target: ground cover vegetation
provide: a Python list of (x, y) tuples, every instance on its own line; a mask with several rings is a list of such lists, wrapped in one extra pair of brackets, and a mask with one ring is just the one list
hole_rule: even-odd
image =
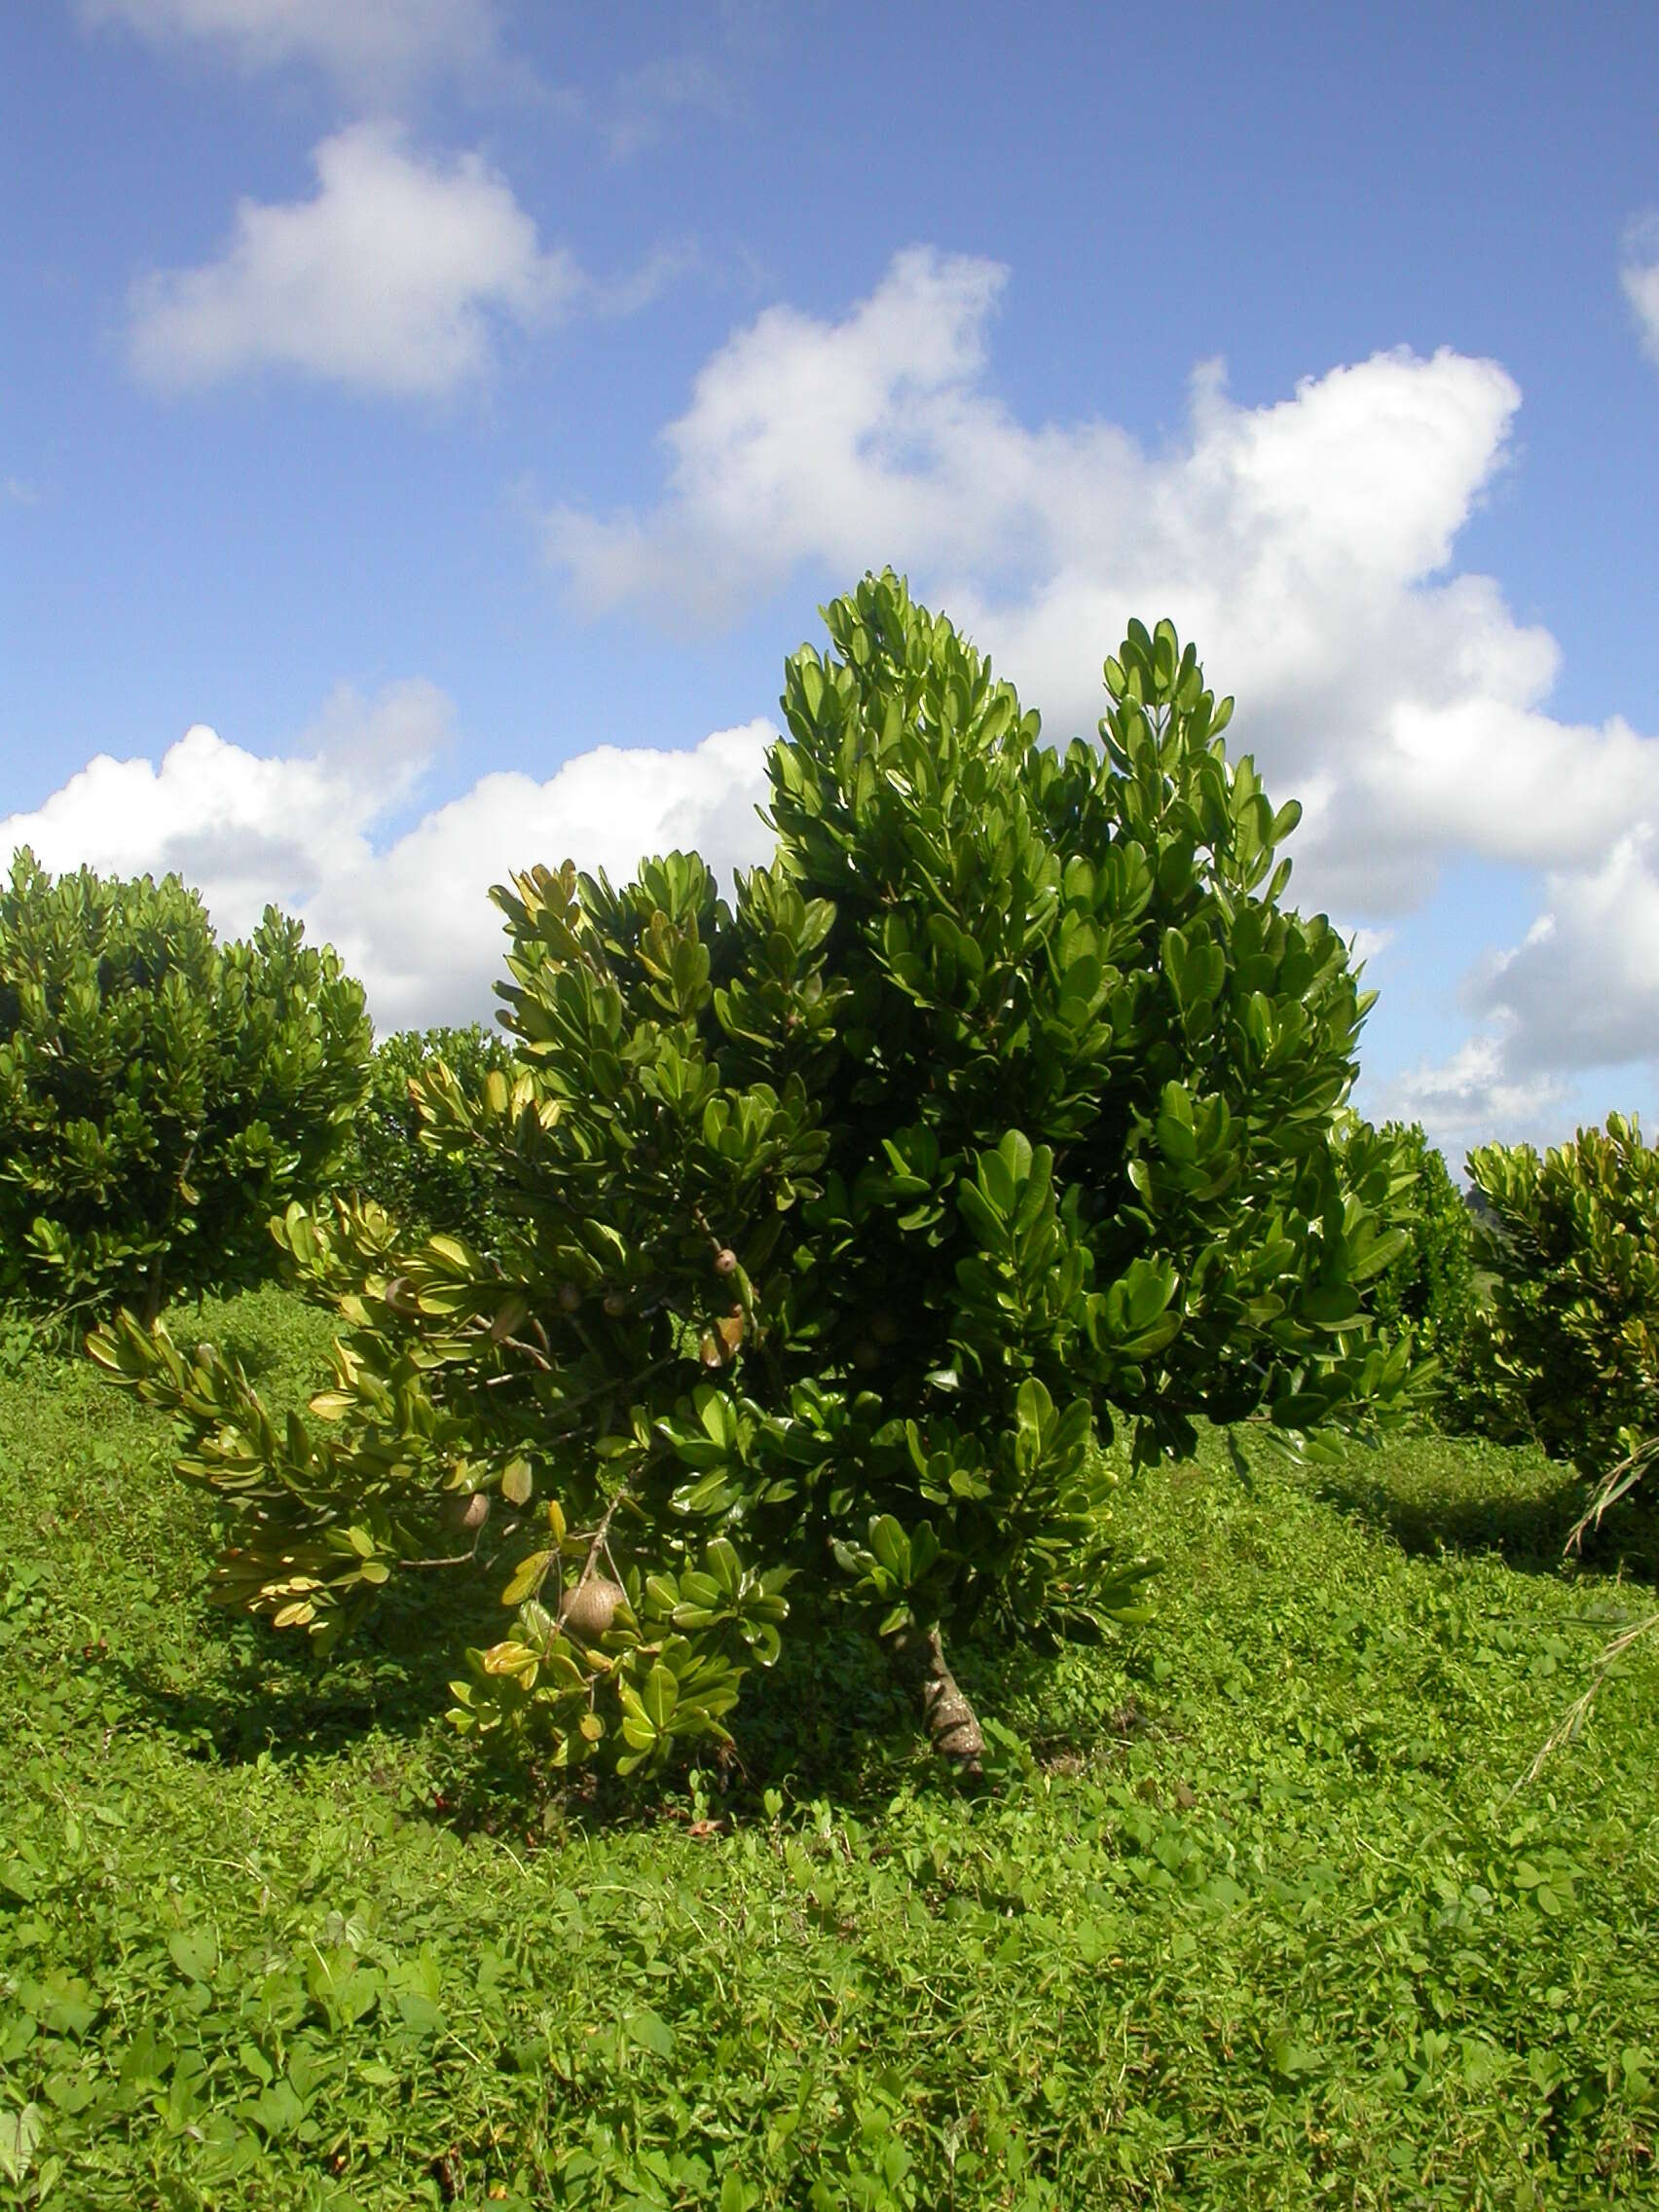
[(371, 1035), (362, 993), (331, 949), (307, 947), (300, 925), (270, 908), (250, 940), (220, 946), (199, 897), (176, 877), (120, 882), (83, 870), (54, 880), (25, 849), (13, 858), (10, 882), (0, 887), (0, 1297), (11, 1311), (75, 1330), (124, 1303), (155, 1315), (168, 1297), (245, 1282), (271, 1271), (270, 1217), (292, 1200), (328, 1190), (347, 1151), (350, 1122), (366, 1088)]
[(458, 1654), (451, 1717), (476, 1734), (535, 1737), (557, 1764), (661, 1770), (702, 1740), (722, 1744), (743, 1677), (777, 1660), (787, 1621), (815, 1636), (842, 1621), (876, 1636), (913, 1685), (938, 1749), (969, 1769), (984, 1751), (978, 1715), (950, 1670), (946, 1640), (983, 1629), (1012, 1646), (1099, 1637), (1137, 1606), (1150, 1563), (1119, 1540), (1108, 1442), (1123, 1423), (1138, 1463), (1191, 1449), (1198, 1416), (1302, 1431), (1381, 1426), (1410, 1407), (1410, 1347), (1375, 1334), (1366, 1290), (1402, 1252), (1413, 1172), (1401, 1143), (1345, 1113), (1367, 998), (1329, 921), (1285, 906), (1294, 803), (1275, 810), (1223, 735), (1231, 713), (1168, 624), (1135, 626), (1107, 666), (1101, 743), (1055, 751), (983, 658), (889, 572), (825, 609), (831, 649), (792, 658), (768, 774), (776, 861), (740, 878), (729, 906), (695, 854), (647, 861), (629, 886), (538, 866), (496, 894), (508, 925), (510, 1067), (426, 1063), (409, 1083), (424, 1136), (482, 1164), (497, 1198), (488, 1236), (463, 1215), (418, 1238), (373, 1202), (289, 1208), (278, 1234), (298, 1279), (334, 1309), (342, 1331), (315, 1422), (276, 1422), (236, 1362), (126, 1317), (90, 1347), (111, 1373), (182, 1419), (181, 1471), (232, 1508), (221, 1597), (330, 1648), (401, 1584), (444, 1574), (484, 1580), (512, 1613), (507, 1632)]
[[(168, 1424), (76, 1363), (32, 1352), (0, 1379), (0, 2202), (21, 2206), (385, 2207), (1590, 2207), (1652, 2201), (1659, 2109), (1655, 1664), (1638, 1648), (1576, 1742), (1524, 1782), (1544, 1728), (1654, 1563), (1639, 1493), (1567, 1562), (1578, 1483), (1539, 1452), (1413, 1434), (1300, 1471), (1246, 1437), (1246, 1483), (1208, 1430), (1195, 1459), (1154, 1467), (1120, 1491), (1124, 1538), (1163, 1553), (1155, 1622), (1036, 1664), (989, 1638), (964, 1640), (957, 1666), (989, 1713), (988, 1788), (966, 1795), (921, 1743), (865, 1639), (793, 1643), (733, 1716), (735, 1758), (642, 1790), (590, 1772), (575, 1787), (487, 1759), (435, 1717), (452, 1639), (496, 1598), (442, 1582), (387, 1605), (326, 1669), (300, 1641), (205, 1605), (201, 1567), (222, 1535), (219, 1505), (169, 1481)], [(201, 1315), (282, 1413), (303, 1407), (330, 1317), (268, 1288)]]

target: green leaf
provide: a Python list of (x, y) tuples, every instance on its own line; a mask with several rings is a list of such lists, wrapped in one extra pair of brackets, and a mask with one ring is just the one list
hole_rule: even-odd
[(902, 1525), (892, 1515), (881, 1515), (871, 1520), (868, 1531), (869, 1548), (877, 1561), (902, 1587), (908, 1584), (911, 1571), (911, 1556), (909, 1540)]
[(640, 2008), (623, 2014), (623, 2026), (628, 2036), (639, 2047), (665, 2061), (673, 2058), (676, 2048), (676, 2041), (672, 2028), (650, 2008)]
[(557, 1556), (552, 1550), (533, 1552), (518, 1566), (501, 1595), (501, 1604), (515, 1608), (539, 1590)]
[(1296, 1309), (1299, 1315), (1317, 1326), (1335, 1328), (1351, 1326), (1363, 1318), (1363, 1309), (1356, 1292), (1349, 1283), (1308, 1286), (1298, 1298)]
[(738, 1597), (742, 1582), (742, 1567), (735, 1549), (725, 1536), (716, 1536), (704, 1549), (710, 1571), (727, 1599), (734, 1600)]
[(962, 1181), (955, 1193), (958, 1207), (971, 1231), (981, 1245), (993, 1249), (1001, 1245), (1006, 1235), (1009, 1224), (1006, 1213), (998, 1208), (984, 1194), (983, 1188)]
[(207, 1928), (174, 1930), (168, 1935), (167, 1947), (171, 1959), (188, 1981), (204, 1983), (211, 1981), (217, 1966), (218, 1948), (214, 1934)]
[(693, 1394), (693, 1404), (703, 1427), (712, 1442), (725, 1451), (735, 1450), (738, 1440), (736, 1416), (726, 1395), (711, 1386), (703, 1384)]
[(0, 2168), (14, 2187), (20, 2187), (28, 2174), (43, 2135), (43, 2118), (40, 2108), (31, 2101), (18, 2108), (0, 2108)]
[(679, 1683), (673, 1671), (660, 1660), (653, 1664), (641, 1688), (640, 1699), (644, 1712), (658, 1735), (667, 1729), (679, 1700)]

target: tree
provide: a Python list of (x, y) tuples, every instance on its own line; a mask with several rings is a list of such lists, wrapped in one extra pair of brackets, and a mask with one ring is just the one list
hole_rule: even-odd
[(476, 1091), (491, 1069), (511, 1072), (512, 1054), (509, 1040), (479, 1025), (397, 1032), (378, 1043), (373, 1055), (368, 1095), (356, 1120), (353, 1153), (340, 1168), (340, 1183), (380, 1205), (407, 1231), (466, 1224), (474, 1236), (492, 1243), (495, 1232), (493, 1209), (498, 1181), (490, 1156), (463, 1142), (459, 1149), (446, 1149), (420, 1109), (416, 1079), (441, 1059), (464, 1090)]
[(1440, 1364), (1432, 1392), (1437, 1415), (1461, 1420), (1464, 1402), (1474, 1387), (1464, 1351), (1478, 1309), (1474, 1226), (1470, 1209), (1439, 1151), (1429, 1145), (1421, 1124), (1391, 1123), (1383, 1126), (1382, 1136), (1394, 1142), (1416, 1175), (1410, 1212), (1401, 1219), (1409, 1240), (1398, 1258), (1378, 1277), (1371, 1304), (1377, 1320), (1390, 1333), (1410, 1333), (1416, 1346)]
[(1113, 1471), (1099, 1447), (1125, 1420), (1140, 1458), (1191, 1449), (1198, 1416), (1299, 1431), (1392, 1419), (1407, 1399), (1409, 1354), (1374, 1337), (1364, 1288), (1400, 1252), (1410, 1167), (1375, 1131), (1334, 1139), (1367, 1000), (1328, 921), (1282, 908), (1295, 805), (1273, 812), (1248, 760), (1226, 760), (1227, 718), (1170, 626), (1136, 626), (1106, 671), (1104, 744), (1053, 752), (986, 661), (889, 572), (826, 609), (833, 656), (803, 648), (786, 668), (786, 737), (769, 758), (775, 862), (740, 879), (729, 907), (695, 855), (646, 861), (630, 886), (537, 866), (496, 893), (511, 937), (503, 1016), (518, 1057), (468, 1087), (439, 1066), (419, 1080), (423, 1113), (496, 1161), (508, 1235), (488, 1257), (462, 1233), (411, 1242), (374, 1206), (290, 1211), (279, 1233), (300, 1275), (345, 1321), (319, 1432), (271, 1422), (235, 1364), (127, 1320), (93, 1346), (106, 1367), (184, 1417), (182, 1471), (239, 1508), (240, 1535), (218, 1567), (221, 1597), (330, 1644), (394, 1578), (440, 1564), (492, 1578), (513, 1621), (455, 1686), (454, 1718), (478, 1732), (538, 1728), (569, 1766), (602, 1754), (627, 1772), (723, 1730), (744, 1670), (776, 1654), (783, 1622), (850, 1608), (914, 1679), (934, 1744), (969, 1768), (981, 1751), (977, 1718), (950, 1674), (947, 1637), (1094, 1638), (1133, 1608), (1149, 1563), (1127, 1557), (1112, 1527)]
[(240, 1283), (272, 1265), (271, 1213), (323, 1189), (364, 1088), (370, 1037), (360, 987), (344, 976), (333, 950), (305, 947), (301, 925), (270, 907), (251, 940), (219, 947), (201, 900), (177, 878), (109, 881), (85, 870), (54, 880), (23, 848), (0, 896), (0, 1297), (72, 1318), (129, 1301), (154, 1316), (167, 1296)]
[(1469, 1154), (1468, 1168), (1491, 1212), (1478, 1234), (1482, 1259), (1494, 1277), (1492, 1307), (1476, 1330), (1484, 1361), (1548, 1455), (1571, 1461), (1592, 1488), (1587, 1523), (1638, 1481), (1659, 1453), (1659, 1152), (1645, 1144), (1637, 1122), (1609, 1114), (1604, 1128), (1579, 1129), (1571, 1143), (1538, 1154), (1532, 1146), (1488, 1146)]
[(1474, 1232), (1469, 1210), (1439, 1151), (1429, 1145), (1421, 1124), (1385, 1124), (1382, 1134), (1394, 1142), (1415, 1172), (1414, 1196), (1409, 1215), (1403, 1221), (1409, 1240), (1398, 1258), (1379, 1277), (1373, 1303), (1377, 1318), (1393, 1330), (1412, 1329), (1424, 1348), (1444, 1358), (1455, 1353), (1468, 1326), (1474, 1304)]

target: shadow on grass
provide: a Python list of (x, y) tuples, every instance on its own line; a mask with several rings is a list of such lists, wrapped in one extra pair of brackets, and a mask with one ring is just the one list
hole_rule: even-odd
[[(231, 1326), (221, 1328), (212, 1340), (221, 1355), (228, 1361), (240, 1366), (247, 1381), (257, 1388), (291, 1364), (291, 1357), (283, 1346), (273, 1344), (263, 1332)], [(204, 1335), (200, 1324), (187, 1342), (193, 1345)], [(313, 1386), (320, 1387), (320, 1381), (313, 1380)]]
[[(946, 1760), (930, 1751), (914, 1695), (896, 1675), (883, 1648), (870, 1636), (839, 1628), (807, 1632), (785, 1654), (774, 1673), (745, 1685), (745, 1696), (732, 1724), (749, 1788), (785, 1787), (793, 1797), (821, 1798), (854, 1810), (888, 1799), (899, 1786), (955, 1790), (965, 1787)], [(955, 1641), (947, 1650), (952, 1670), (984, 1723), (1001, 1722), (1015, 1732), (1041, 1763), (1078, 1764), (1116, 1751), (1155, 1723), (1125, 1679), (1123, 1648), (1045, 1650), (1030, 1644), (1005, 1644), (988, 1636)]]
[(1659, 1512), (1645, 1500), (1631, 1500), (1608, 1515), (1600, 1530), (1586, 1532), (1579, 1558), (1567, 1557), (1563, 1548), (1584, 1509), (1585, 1484), (1573, 1470), (1564, 1465), (1544, 1487), (1480, 1495), (1449, 1480), (1442, 1488), (1419, 1481), (1408, 1488), (1346, 1464), (1323, 1475), (1314, 1493), (1324, 1501), (1390, 1536), (1409, 1557), (1495, 1555), (1514, 1571), (1559, 1576), (1565, 1573), (1624, 1574), (1651, 1581), (1659, 1572)]
[[(570, 1777), (547, 1766), (544, 1752), (480, 1748), (441, 1724), (466, 1644), (488, 1644), (500, 1633), (501, 1609), (487, 1593), (449, 1590), (442, 1585), (393, 1592), (333, 1658), (315, 1658), (297, 1636), (203, 1607), (192, 1629), (211, 1654), (202, 1679), (185, 1687), (167, 1679), (165, 1664), (109, 1656), (102, 1665), (149, 1724), (199, 1759), (233, 1768), (263, 1758), (291, 1770), (328, 1763), (376, 1736), (392, 1739), (391, 1767), (422, 1746), (419, 1767), (432, 1787), (421, 1799), (423, 1815), (459, 1831), (520, 1832), (551, 1806), (567, 1827), (643, 1827), (684, 1814), (685, 1775), (620, 1782), (590, 1769)], [(767, 1788), (780, 1788), (793, 1800), (821, 1798), (848, 1808), (885, 1802), (904, 1778), (949, 1780), (920, 1738), (915, 1711), (871, 1639), (840, 1631), (788, 1640), (777, 1669), (751, 1674), (730, 1721), (735, 1744), (700, 1748), (698, 1791), (716, 1815), (756, 1817)]]
[[(685, 1817), (692, 1798), (716, 1819), (759, 1819), (768, 1789), (796, 1804), (820, 1800), (858, 1815), (882, 1808), (900, 1788), (954, 1792), (968, 1786), (927, 1747), (916, 1703), (873, 1637), (837, 1625), (797, 1621), (775, 1669), (752, 1672), (729, 1722), (734, 1743), (697, 1748), (694, 1784), (683, 1771), (625, 1782), (588, 1769), (571, 1777), (549, 1767), (543, 1751), (498, 1750), (461, 1739), (441, 1724), (464, 1645), (486, 1643), (499, 1633), (500, 1612), (486, 1595), (434, 1589), (391, 1592), (378, 1613), (331, 1659), (314, 1658), (298, 1639), (250, 1620), (205, 1611), (197, 1627), (217, 1645), (209, 1679), (182, 1689), (167, 1682), (156, 1668), (112, 1657), (104, 1664), (150, 1721), (199, 1758), (233, 1768), (264, 1757), (290, 1771), (338, 1759), (375, 1735), (393, 1740), (392, 1768), (420, 1745), (419, 1770), (434, 1787), (421, 1798), (420, 1814), (461, 1831), (522, 1832), (547, 1815), (569, 1828), (645, 1827)], [(966, 1640), (951, 1649), (952, 1665), (982, 1715), (1014, 1722), (1040, 1757), (1084, 1757), (1123, 1742), (1145, 1723), (1132, 1696), (1119, 1712), (1076, 1682), (1057, 1696), (1054, 1659)]]
[(786, 1787), (794, 1795), (850, 1801), (888, 1788), (924, 1756), (918, 1710), (874, 1639), (837, 1625), (804, 1622), (787, 1638), (777, 1667), (745, 1680), (743, 1699), (732, 1721), (738, 1756), (754, 1788)]
[(332, 1659), (314, 1657), (299, 1638), (249, 1620), (206, 1611), (197, 1625), (220, 1646), (211, 1681), (185, 1689), (173, 1687), (148, 1668), (117, 1660), (108, 1666), (157, 1727), (190, 1742), (199, 1754), (234, 1766), (265, 1755), (282, 1763), (333, 1757), (374, 1731), (411, 1741), (425, 1734), (450, 1703), (447, 1682), (461, 1671), (463, 1645), (490, 1641), (498, 1629), (499, 1608), (471, 1596), (422, 1589), (391, 1592), (376, 1615)]

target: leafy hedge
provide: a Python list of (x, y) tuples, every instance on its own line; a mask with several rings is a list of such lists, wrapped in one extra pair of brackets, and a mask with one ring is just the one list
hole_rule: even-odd
[(1469, 1168), (1492, 1215), (1480, 1235), (1481, 1256), (1493, 1274), (1493, 1302), (1478, 1330), (1480, 1357), (1546, 1453), (1572, 1462), (1594, 1487), (1592, 1511), (1606, 1502), (1624, 1468), (1644, 1466), (1659, 1436), (1659, 1152), (1643, 1142), (1638, 1122), (1612, 1114), (1604, 1128), (1579, 1129), (1571, 1143), (1538, 1154), (1531, 1146), (1490, 1146), (1470, 1153)]
[(170, 1295), (235, 1286), (268, 1271), (275, 1256), (267, 1224), (293, 1201), (328, 1188), (366, 1086), (370, 1036), (361, 987), (346, 976), (333, 949), (306, 947), (301, 925), (270, 907), (250, 940), (219, 946), (201, 899), (175, 876), (117, 882), (83, 869), (55, 880), (22, 848), (0, 894), (0, 1300), (74, 1321), (126, 1302), (155, 1312)]
[(357, 1121), (354, 1151), (340, 1169), (340, 1182), (412, 1231), (464, 1224), (467, 1234), (486, 1245), (493, 1244), (498, 1225), (499, 1179), (472, 1148), (451, 1144), (420, 1110), (418, 1082), (444, 1067), (462, 1088), (476, 1092), (492, 1070), (509, 1071), (513, 1059), (508, 1040), (479, 1024), (397, 1032), (378, 1043), (371, 1062), (369, 1090)]
[(1468, 1203), (1438, 1150), (1430, 1145), (1421, 1124), (1390, 1122), (1381, 1131), (1415, 1176), (1410, 1210), (1400, 1221), (1407, 1240), (1402, 1253), (1378, 1280), (1371, 1304), (1380, 1323), (1393, 1334), (1409, 1333), (1419, 1350), (1440, 1362), (1433, 1388), (1433, 1405), (1441, 1423), (1457, 1429), (1482, 1425), (1468, 1417), (1471, 1394), (1471, 1336), (1481, 1305), (1475, 1243), (1475, 1224)]

